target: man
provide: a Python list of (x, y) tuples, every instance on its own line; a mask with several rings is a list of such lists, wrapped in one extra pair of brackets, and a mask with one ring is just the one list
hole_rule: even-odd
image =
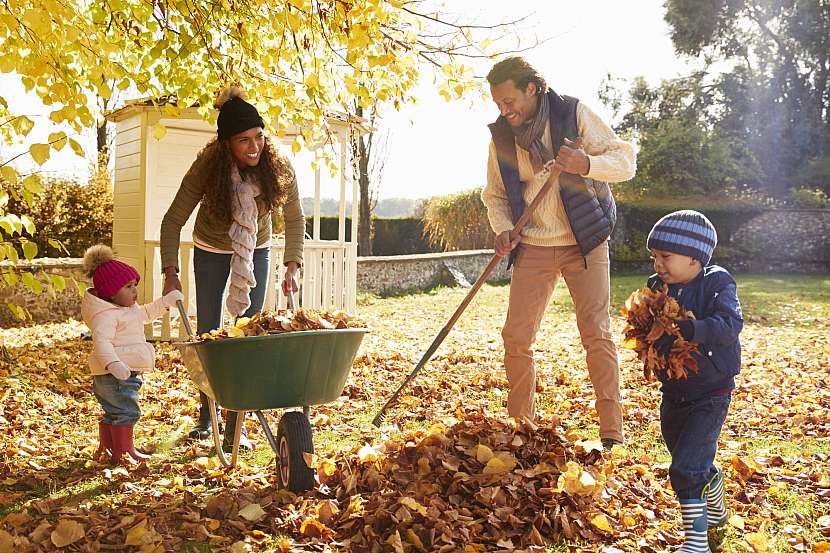
[[(575, 306), (578, 326), (595, 395), (602, 442), (606, 449), (624, 441), (619, 386), (619, 365), (610, 327), (610, 285), (608, 239), (616, 219), (616, 207), (607, 182), (623, 182), (633, 177), (637, 165), (633, 145), (619, 139), (612, 129), (578, 99), (560, 95), (548, 88), (542, 75), (520, 56), (498, 61), (487, 76), (492, 96), (501, 116), (490, 126), (492, 138), (489, 149), (488, 182), (481, 195), (496, 237), (494, 247), (498, 255), (509, 255), (513, 268), (507, 317), (502, 332), (505, 350), (505, 367), (509, 383), (508, 410), (510, 416), (534, 419), (536, 377), (532, 349), (543, 315), (560, 275), (564, 278)], [(512, 242), (508, 233), (544, 184), (548, 173), (541, 170), (555, 157), (554, 167), (562, 171), (520, 235)]]

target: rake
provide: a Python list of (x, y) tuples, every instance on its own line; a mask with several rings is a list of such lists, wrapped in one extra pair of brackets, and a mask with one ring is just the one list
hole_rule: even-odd
[[(372, 421), (373, 426), (380, 427), (389, 408), (396, 403), (401, 393), (425, 366), (442, 343), (462, 314), (498, 264), (503, 256), (496, 253), (473, 285), (464, 299), (433, 341), (418, 363), (395, 392), (383, 406)], [(509, 235), (511, 243), (520, 235), (523, 228), (532, 214), (541, 202), (551, 187), (553, 182), (559, 177), (561, 170), (557, 168), (549, 169), (554, 161), (550, 161), (544, 166), (543, 171), (551, 171), (546, 181), (514, 226)], [(581, 138), (576, 138), (575, 147), (580, 148), (582, 144)]]

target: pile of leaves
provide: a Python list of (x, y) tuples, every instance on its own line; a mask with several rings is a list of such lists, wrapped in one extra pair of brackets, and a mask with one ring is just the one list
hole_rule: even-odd
[(466, 409), (461, 420), (448, 419), (449, 428), (438, 422), (431, 429), (377, 446), (368, 446), (341, 456), (333, 463), (326, 461), (317, 464), (322, 490), (331, 489), (343, 510), (305, 522), (299, 532), (341, 537), (343, 546), (352, 551), (379, 551), (378, 544), (386, 543), (395, 551), (482, 551), (494, 549), (544, 551), (545, 545), (562, 537), (597, 543), (611, 536), (621, 539), (641, 534), (654, 515), (641, 506), (640, 485), (624, 481), (627, 477), (640, 478), (635, 471), (617, 476), (613, 457), (604, 453), (599, 440), (570, 441), (556, 420), (539, 427), (526, 420), (520, 425), (488, 417), (475, 407)]
[(350, 315), (342, 310), (322, 311), (312, 309), (302, 308), (295, 311), (283, 309), (273, 311), (265, 310), (256, 314), (252, 317), (240, 317), (233, 326), (228, 326), (200, 335), (201, 340), (217, 340), (253, 336), (260, 336), (299, 331), (320, 330), (330, 330), (352, 328), (366, 328), (366, 322)]
[[(634, 291), (626, 301), (622, 314), (628, 323), (624, 330), (626, 346), (636, 351), (643, 364), (644, 377), (649, 381), (656, 380), (656, 371), (666, 371), (669, 379), (684, 379), (688, 377), (688, 371), (697, 372), (698, 366), (693, 353), (699, 350), (697, 344), (684, 339), (675, 323), (676, 320), (694, 319), (692, 312), (683, 310), (675, 299), (668, 295), (666, 287), (655, 290), (644, 288)], [(676, 336), (667, 358), (659, 354), (654, 345), (656, 341), (667, 334)]]

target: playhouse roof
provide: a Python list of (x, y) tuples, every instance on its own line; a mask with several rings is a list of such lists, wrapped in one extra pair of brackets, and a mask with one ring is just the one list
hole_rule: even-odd
[[(155, 98), (149, 97), (129, 100), (121, 107), (105, 114), (106, 118), (113, 122), (118, 122), (143, 112), (154, 111), (167, 104), (176, 105), (176, 98), (173, 94)], [(341, 112), (331, 110), (326, 115), (329, 125), (336, 129), (346, 129), (351, 125), (361, 134), (366, 134), (374, 130), (364, 118)], [(186, 119), (203, 119), (202, 115), (198, 113), (198, 104), (180, 110), (179, 118)], [(299, 134), (298, 129), (290, 129), (285, 134)]]

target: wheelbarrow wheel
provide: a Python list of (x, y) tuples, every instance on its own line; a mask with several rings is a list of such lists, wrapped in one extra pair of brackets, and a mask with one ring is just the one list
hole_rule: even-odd
[(280, 482), (282, 486), (294, 492), (302, 492), (310, 489), (315, 485), (314, 474), (314, 469), (308, 466), (304, 453), (313, 454), (314, 450), (312, 438), (312, 429), (307, 417), (304, 413), (296, 411), (284, 413), (279, 422), (277, 437), (277, 457), (276, 461)]

